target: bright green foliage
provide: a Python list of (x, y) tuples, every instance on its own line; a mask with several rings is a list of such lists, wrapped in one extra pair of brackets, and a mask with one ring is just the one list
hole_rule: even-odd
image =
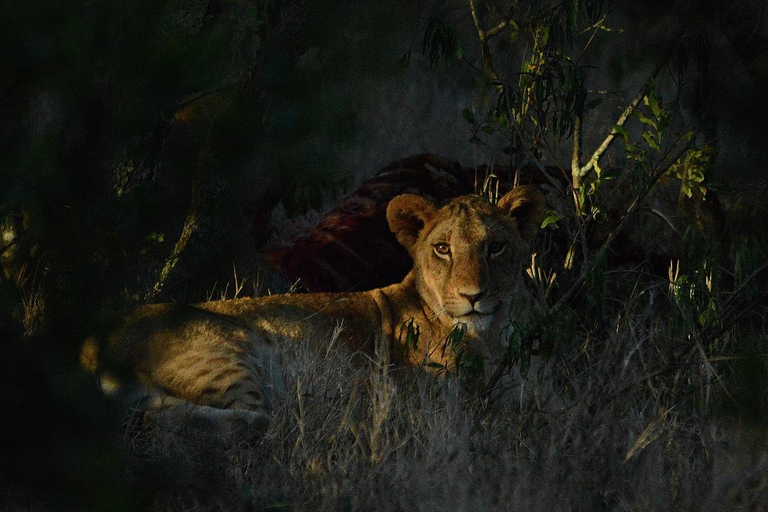
[(655, 90), (652, 85), (647, 95), (644, 97), (643, 102), (647, 109), (645, 113), (641, 108), (634, 111), (635, 116), (639, 119), (641, 123), (650, 127), (642, 133), (642, 137), (649, 147), (657, 152), (661, 151), (661, 147), (664, 140), (664, 136), (671, 120), (671, 115), (669, 111), (661, 106), (661, 99)]
[(669, 173), (681, 181), (681, 193), (690, 199), (695, 192), (699, 194), (703, 197), (706, 195), (707, 189), (704, 184), (706, 177), (706, 172), (709, 168), (715, 156), (715, 151), (713, 147), (708, 145), (700, 147), (693, 147), (687, 151), (684, 156), (674, 163), (669, 169)]
[(541, 225), (542, 230), (543, 229), (551, 225), (555, 230), (557, 227), (557, 222), (564, 217), (556, 212), (548, 211), (546, 216)]
[[(643, 107), (635, 109), (633, 113), (644, 127), (641, 134), (642, 142), (632, 140), (629, 132), (624, 126), (613, 126), (613, 133), (624, 141), (626, 159), (633, 162), (632, 179), (637, 191), (647, 191), (654, 185), (659, 175), (659, 169), (663, 170), (666, 176), (680, 181), (680, 190), (682, 195), (691, 199), (695, 193), (703, 199), (706, 195), (706, 176), (715, 156), (715, 149), (708, 144), (696, 145), (696, 131), (690, 131), (672, 136), (667, 132), (673, 119), (670, 108), (663, 105), (663, 101), (651, 82), (650, 90), (643, 99)], [(597, 179), (589, 186), (591, 194), (599, 189), (604, 179), (612, 179), (619, 176), (620, 172), (603, 173), (596, 164)], [(668, 153), (681, 145), (683, 149), (680, 157), (671, 162), (664, 162)]]

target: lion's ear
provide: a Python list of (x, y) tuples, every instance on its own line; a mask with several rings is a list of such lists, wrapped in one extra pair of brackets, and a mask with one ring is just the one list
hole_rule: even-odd
[(532, 240), (536, 235), (544, 218), (545, 208), (543, 195), (533, 186), (518, 186), (503, 196), (499, 201), (497, 206), (506, 212), (516, 220), (519, 232), (524, 239), (528, 241)]
[(390, 230), (404, 247), (410, 251), (417, 239), (419, 232), (432, 217), (437, 212), (434, 204), (425, 198), (414, 194), (403, 194), (392, 199), (388, 205), (386, 215)]

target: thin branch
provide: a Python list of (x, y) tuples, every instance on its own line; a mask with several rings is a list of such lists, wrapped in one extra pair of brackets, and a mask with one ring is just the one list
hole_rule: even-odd
[[(481, 27), (474, 0), (468, 0), (470, 10), (472, 17), (481, 45), (481, 56), (483, 63), (483, 67), (487, 76), (494, 81), (499, 81), (499, 77), (494, 68), (490, 53), (490, 48), (487, 39), (488, 37), (486, 32)], [(496, 88), (503, 88), (502, 84), (498, 84)]]
[(653, 208), (647, 211), (654, 214), (661, 218), (677, 236), (681, 239), (683, 239), (683, 236), (668, 217), (664, 213), (657, 209)]
[[(582, 35), (586, 33), (591, 30), (595, 29), (597, 30), (601, 28), (606, 19), (608, 14), (607, 13), (602, 15), (600, 19), (595, 23), (592, 25), (583, 29), (578, 35)], [(591, 42), (591, 37), (590, 40)], [(588, 46), (589, 42), (587, 45)]]
[(468, 0), (468, 2), (473, 21), (481, 41), (485, 41), (485, 34), (480, 26), (479, 19), (477, 15), (476, 8), (473, 0)]
[(581, 189), (581, 183), (583, 175), (581, 173), (580, 159), (581, 147), (581, 116), (577, 114), (574, 118), (572, 137), (571, 169), (572, 171), (573, 188), (577, 190)]
[(231, 82), (227, 82), (222, 85), (216, 86), (204, 91), (195, 94), (183, 100), (176, 105), (174, 111), (177, 112), (198, 101), (203, 99), (207, 97), (218, 93), (232, 87), (235, 84)]
[(512, 15), (512, 9), (504, 20), (502, 21), (495, 27), (486, 31), (485, 32), (486, 38), (488, 39), (493, 37), (499, 33), (513, 22)]
[(590, 30), (594, 30), (591, 35), (575, 61), (577, 65), (582, 57), (583, 57), (587, 50), (591, 45), (598, 32), (599, 32), (608, 14), (604, 14), (598, 22), (597, 22), (591, 27), (586, 28), (585, 30), (579, 33), (579, 35), (582, 35)]

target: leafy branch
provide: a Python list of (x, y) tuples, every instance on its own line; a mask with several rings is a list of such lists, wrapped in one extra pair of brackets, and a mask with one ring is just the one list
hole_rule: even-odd
[(581, 142), (581, 114), (576, 117), (574, 125), (572, 157), (572, 173), (573, 187), (577, 192), (582, 188), (584, 179), (593, 168), (598, 172), (600, 172), (598, 161), (609, 148), (613, 142), (616, 136), (621, 131), (616, 128), (622, 128), (631, 115), (642, 101), (647, 96), (653, 85), (654, 80), (665, 66), (664, 61), (656, 66), (635, 97), (625, 109), (617, 120), (611, 132), (598, 147), (584, 166), (580, 166)]

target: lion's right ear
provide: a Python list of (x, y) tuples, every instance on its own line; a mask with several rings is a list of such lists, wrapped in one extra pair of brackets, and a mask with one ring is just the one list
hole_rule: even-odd
[(419, 232), (434, 215), (436, 211), (434, 204), (422, 196), (411, 194), (403, 194), (392, 199), (388, 205), (386, 215), (390, 230), (396, 237), (401, 244), (410, 252), (418, 237)]
[(545, 214), (545, 201), (543, 196), (535, 186), (517, 186), (500, 199), (497, 206), (516, 219), (518, 229), (523, 239), (530, 241), (534, 238), (539, 230)]

